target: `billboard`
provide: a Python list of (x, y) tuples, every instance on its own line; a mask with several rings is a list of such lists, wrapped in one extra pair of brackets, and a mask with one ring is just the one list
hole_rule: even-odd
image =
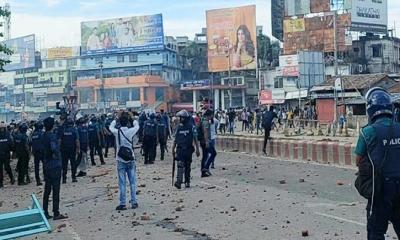
[(49, 59), (49, 60), (53, 59), (57, 59), (70, 58), (75, 56), (79, 56), (80, 49), (78, 48), (80, 47), (58, 47), (56, 48), (52, 48), (44, 49), (42, 52), (42, 59)]
[(325, 81), (325, 68), (324, 53), (319, 51), (300, 51), (298, 55), (298, 60), (300, 73), (299, 80), (299, 87), (311, 87), (320, 84)]
[(301, 19), (285, 19), (284, 22), (284, 32), (287, 33), (297, 32), (301, 32), (305, 31), (305, 22), (304, 18), (299, 18)]
[(279, 66), (281, 67), (282, 71), (282, 76), (299, 76), (299, 64), (297, 54), (293, 55), (283, 55), (279, 56)]
[(310, 0), (285, 0), (285, 16), (306, 15), (305, 14), (310, 14)]
[(272, 36), (273, 36), (282, 42), (283, 42), (283, 31), (284, 11), (284, 6), (285, 0), (271, 0), (271, 14), (272, 32)]
[(30, 35), (26, 36), (12, 39), (2, 42), (2, 43), (14, 52), (12, 55), (1, 54), (1, 58), (5, 60), (9, 60), (12, 62), (6, 65), (3, 70), (10, 71), (35, 67), (35, 35)]
[(383, 33), (387, 33), (388, 17), (388, 0), (351, 0), (352, 5), (351, 6), (351, 17), (352, 23), (351, 30), (356, 31), (368, 32)]
[(255, 5), (241, 7), (212, 10), (206, 11), (207, 25), (208, 59), (208, 67), (209, 71), (213, 72), (233, 70), (237, 70), (256, 69), (257, 63), (257, 51), (256, 22), (256, 9)]
[(162, 14), (158, 14), (154, 15), (132, 17), (111, 19), (96, 21), (81, 22), (81, 37), (82, 55), (90, 55), (110, 53), (118, 53), (153, 50), (162, 50), (164, 47), (164, 38)]
[(329, 12), (330, 10), (330, 8), (331, 0), (311, 0), (310, 5), (310, 12), (312, 13)]
[[(334, 51), (334, 28), (333, 16), (316, 16), (318, 17), (305, 18), (305, 31), (292, 31), (288, 28), (288, 32), (284, 32), (284, 54), (296, 54), (300, 50), (302, 50), (332, 52)], [(337, 35), (338, 51), (345, 51), (347, 48), (347, 35), (346, 37), (347, 30), (351, 25), (350, 14), (342, 14), (337, 16)]]

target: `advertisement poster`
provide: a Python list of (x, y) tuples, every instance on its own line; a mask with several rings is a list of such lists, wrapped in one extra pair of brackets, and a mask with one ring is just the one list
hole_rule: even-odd
[(12, 55), (1, 54), (2, 59), (9, 60), (12, 62), (4, 66), (5, 71), (11, 71), (19, 69), (23, 69), (35, 67), (35, 35), (29, 35), (27, 36), (11, 39), (7, 41), (1, 42), (6, 46), (13, 51)]
[(388, 17), (388, 0), (352, 0), (351, 11), (352, 29), (350, 30), (357, 31), (362, 31), (380, 33), (387, 33)]
[(56, 48), (49, 48), (42, 51), (42, 58), (49, 59), (57, 59), (70, 58), (74, 56), (79, 56), (79, 48), (69, 47), (58, 47)]
[(214, 72), (233, 70), (239, 70), (256, 69), (257, 63), (257, 58), (256, 15), (256, 9), (255, 5), (241, 7), (212, 10), (206, 12), (207, 19), (208, 63), (208, 67), (209, 71)]
[(81, 24), (81, 35), (82, 55), (88, 55), (110, 53), (118, 53), (153, 50), (162, 50), (164, 47), (164, 42), (163, 21), (161, 13), (156, 15), (142, 16), (95, 21), (83, 22)]

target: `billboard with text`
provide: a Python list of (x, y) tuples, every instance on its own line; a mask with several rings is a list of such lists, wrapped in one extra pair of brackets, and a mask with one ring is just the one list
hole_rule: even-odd
[(117, 53), (141, 51), (154, 50), (160, 50), (164, 48), (164, 42), (163, 21), (161, 13), (155, 15), (141, 16), (94, 21), (82, 22), (81, 25), (81, 37), (82, 55), (89, 55), (111, 53)]
[(2, 42), (2, 43), (14, 52), (12, 55), (8, 55), (2, 54), (0, 56), (3, 59), (12, 61), (3, 68), (7, 71), (10, 71), (29, 68), (35, 67), (35, 35), (30, 35), (26, 36), (12, 39)]
[(53, 48), (43, 49), (41, 52), (42, 56), (42, 59), (49, 59), (47, 60), (56, 59), (63, 59), (68, 58), (75, 57), (80, 55), (80, 48), (78, 47), (55, 47), (57, 48)]
[(388, 0), (351, 0), (351, 12), (352, 26), (352, 30), (357, 31), (369, 32), (382, 33), (387, 33), (388, 17)]
[(256, 69), (257, 63), (257, 54), (256, 17), (256, 9), (255, 5), (241, 7), (212, 10), (206, 11), (207, 23), (208, 60), (208, 67), (209, 71), (213, 72), (233, 70), (237, 70)]

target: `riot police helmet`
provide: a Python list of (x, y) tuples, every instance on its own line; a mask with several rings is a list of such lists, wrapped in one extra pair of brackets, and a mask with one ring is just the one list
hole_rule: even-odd
[(154, 113), (150, 113), (149, 118), (151, 119), (155, 119), (156, 118), (156, 114)]
[(19, 126), (19, 131), (22, 133), (26, 133), (28, 129), (28, 125), (25, 123), (21, 123)]
[(91, 122), (96, 123), (98, 120), (96, 116), (94, 116), (91, 118)]
[(185, 110), (183, 110), (179, 111), (176, 115), (177, 117), (184, 118), (189, 118), (190, 117), (189, 113)]
[(391, 94), (389, 93), (384, 89), (379, 87), (375, 87), (375, 88), (370, 89), (365, 96), (367, 103), (367, 112), (370, 122), (375, 121), (378, 117), (383, 116), (387, 116), (392, 117), (393, 115), (393, 102)]
[(42, 121), (39, 121), (34, 124), (35, 130), (42, 130), (44, 126), (43, 125)]

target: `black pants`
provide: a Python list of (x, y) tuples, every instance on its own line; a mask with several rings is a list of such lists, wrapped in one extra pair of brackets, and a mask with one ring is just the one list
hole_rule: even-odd
[(92, 165), (95, 165), (95, 162), (94, 157), (96, 153), (99, 155), (101, 163), (104, 163), (104, 157), (103, 159), (102, 149), (99, 143), (91, 143), (90, 145), (89, 143), (90, 153), (90, 157)]
[(109, 136), (107, 134), (106, 138), (105, 147), (105, 157), (108, 157), (109, 148), (113, 147), (115, 151), (114, 151), (116, 155), (115, 142), (114, 144), (115, 138), (113, 135)]
[(76, 150), (74, 149), (68, 149), (70, 150), (66, 150), (62, 151), (61, 156), (62, 154), (62, 179), (65, 180), (67, 179), (68, 165), (68, 163), (70, 163), (71, 169), (71, 177), (72, 179), (76, 179), (77, 162), (76, 155)]
[(34, 158), (34, 167), (35, 175), (35, 179), (37, 183), (41, 182), (40, 175), (40, 166), (41, 162), (43, 165), (43, 153), (39, 151), (35, 151), (33, 152)]
[(185, 183), (190, 183), (191, 173), (192, 153), (193, 153), (192, 149), (179, 149), (178, 147), (177, 152), (177, 168), (178, 166), (177, 173), (177, 183), (180, 184), (183, 182), (183, 174), (185, 179)]
[(0, 156), (0, 186), (4, 185), (3, 184), (3, 167), (6, 172), (11, 180), (15, 179), (13, 177), (12, 171), (10, 165), (10, 158), (11, 158), (10, 154), (3, 154), (1, 155)]
[(48, 215), (48, 209), (49, 197), (52, 191), (53, 212), (54, 216), (58, 216), (60, 214), (59, 210), (60, 192), (61, 170), (60, 168), (54, 168), (56, 169), (52, 169), (46, 170), (44, 172), (44, 177), (45, 183), (43, 199), (43, 207), (44, 213)]
[(201, 143), (200, 145), (202, 150), (202, 154), (201, 167), (201, 171), (208, 170), (206, 169), (206, 165), (209, 155), (209, 150), (210, 149), (206, 148), (206, 144), (205, 143)]
[(271, 129), (269, 128), (264, 128), (264, 139), (263, 150), (266, 151), (266, 147), (269, 139), (270, 137), (270, 133)]
[(160, 147), (160, 151), (161, 155), (160, 160), (164, 160), (165, 153), (166, 149), (166, 140), (161, 140), (159, 141)]
[(144, 140), (143, 144), (144, 148), (145, 164), (152, 163), (154, 163), (156, 156), (157, 139), (156, 137), (144, 136)]
[(226, 132), (226, 124), (220, 124), (219, 130), (221, 134), (225, 134)]
[(29, 178), (28, 174), (29, 160), (29, 156), (26, 154), (17, 155), (18, 160), (17, 165), (18, 179), (18, 183), (24, 183), (26, 179), (27, 181)]

